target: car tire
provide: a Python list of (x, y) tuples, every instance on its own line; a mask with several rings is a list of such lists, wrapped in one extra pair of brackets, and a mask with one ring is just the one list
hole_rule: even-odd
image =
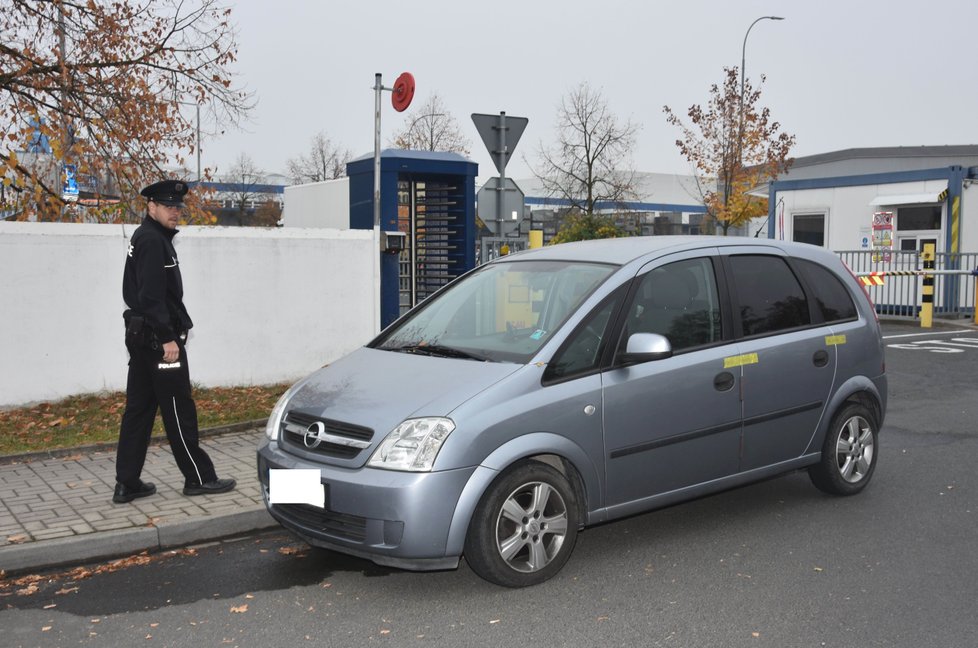
[(486, 580), (499, 585), (516, 588), (539, 584), (554, 576), (568, 560), (576, 541), (579, 523), (579, 512), (573, 489), (565, 476), (549, 465), (536, 461), (527, 461), (506, 471), (492, 483), (475, 509), (464, 547), (464, 557), (474, 572)]
[(864, 489), (872, 477), (878, 459), (878, 433), (875, 416), (861, 404), (850, 403), (838, 412), (833, 419), (823, 444), (821, 461), (809, 468), (809, 475), (814, 485), (825, 493), (844, 496), (857, 494)]

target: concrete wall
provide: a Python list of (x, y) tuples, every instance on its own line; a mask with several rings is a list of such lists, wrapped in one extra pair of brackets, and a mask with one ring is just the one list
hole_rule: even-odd
[[(251, 385), (294, 380), (366, 343), (378, 330), (378, 247), (372, 231), (186, 227), (174, 238), (185, 286), (185, 302), (195, 323), (188, 344), (192, 380), (204, 386)], [(0, 407), (125, 387), (127, 354), (123, 341), (122, 272), (129, 239), (136, 226), (0, 222)]]

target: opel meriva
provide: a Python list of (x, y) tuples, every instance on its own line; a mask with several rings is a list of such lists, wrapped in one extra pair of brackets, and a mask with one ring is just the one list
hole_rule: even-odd
[[(834, 254), (813, 246), (751, 239), (656, 236), (562, 244), (504, 257), (469, 272), (396, 321), (370, 343), (293, 385), (274, 408), (258, 453), (258, 469), (270, 515), (311, 544), (370, 559), (380, 564), (415, 570), (454, 568), (462, 556), (476, 573), (494, 583), (518, 588), (552, 578), (570, 557), (578, 532), (584, 527), (804, 468), (817, 488), (837, 496), (859, 493), (872, 478), (887, 398), (882, 337), (872, 304), (842, 262)], [(297, 474), (309, 476), (299, 500), (293, 500)]]

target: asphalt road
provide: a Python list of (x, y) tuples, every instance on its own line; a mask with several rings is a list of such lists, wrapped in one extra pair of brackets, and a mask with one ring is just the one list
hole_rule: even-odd
[(284, 646), (307, 645), (474, 646), (507, 645), (556, 646), (809, 647), (972, 647), (978, 645), (978, 497), (978, 380), (978, 330), (959, 335), (942, 329), (918, 337), (919, 329), (886, 325), (887, 355), (891, 401), (881, 438), (880, 461), (872, 483), (860, 496), (842, 499), (821, 495), (802, 472), (584, 531), (565, 570), (552, 580), (534, 588), (511, 591), (484, 583), (465, 566), (450, 572), (412, 573), (382, 568), (364, 561), (306, 547), (283, 533), (272, 533), (155, 557), (149, 563), (46, 575), (38, 581), (0, 589), (0, 644), (7, 646)]

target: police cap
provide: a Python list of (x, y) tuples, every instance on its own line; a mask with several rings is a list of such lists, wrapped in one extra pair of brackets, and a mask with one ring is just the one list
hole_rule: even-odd
[(147, 199), (160, 204), (174, 206), (182, 206), (184, 197), (188, 190), (188, 186), (185, 182), (177, 180), (163, 180), (147, 186), (141, 190), (140, 194)]

